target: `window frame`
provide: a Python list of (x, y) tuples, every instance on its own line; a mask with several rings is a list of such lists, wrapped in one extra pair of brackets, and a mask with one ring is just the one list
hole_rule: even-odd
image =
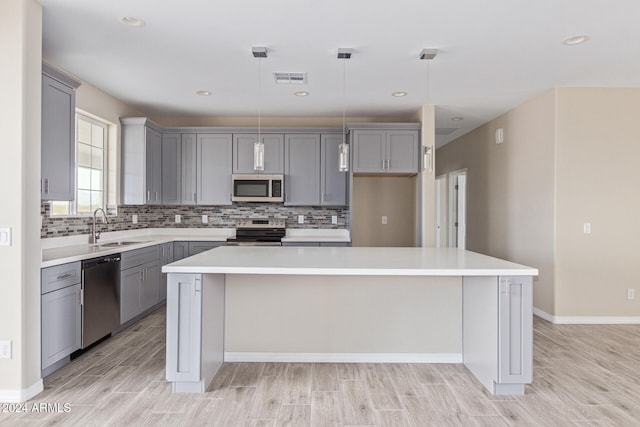
[[(108, 204), (108, 152), (110, 126), (108, 122), (92, 116), (86, 113), (76, 110), (75, 117), (75, 133), (74, 150), (75, 154), (74, 175), (75, 183), (74, 200), (70, 201), (50, 201), (50, 217), (60, 218), (69, 217), (90, 217), (94, 212), (77, 212), (77, 206), (79, 189), (78, 184), (79, 165), (78, 160), (79, 144), (87, 144), (79, 141), (79, 121), (81, 120), (100, 127), (103, 131), (102, 162), (102, 181), (101, 186), (102, 198), (102, 202), (99, 207), (106, 211)], [(54, 204), (66, 204), (67, 209), (66, 213), (54, 213)], [(91, 145), (92, 149), (95, 147)]]

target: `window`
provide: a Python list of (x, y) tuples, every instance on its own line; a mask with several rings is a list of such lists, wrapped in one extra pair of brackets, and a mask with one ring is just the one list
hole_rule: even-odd
[(52, 202), (51, 215), (76, 215), (91, 214), (96, 208), (105, 208), (106, 172), (106, 154), (108, 125), (104, 123), (81, 114), (76, 113), (76, 196), (75, 201), (59, 201)]

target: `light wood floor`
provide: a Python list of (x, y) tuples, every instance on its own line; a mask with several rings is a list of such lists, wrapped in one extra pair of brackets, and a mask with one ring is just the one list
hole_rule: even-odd
[(527, 387), (525, 396), (491, 397), (461, 364), (356, 364), (226, 363), (208, 393), (203, 395), (187, 394), (171, 394), (169, 384), (164, 381), (165, 312), (160, 310), (75, 360), (69, 365), (45, 379), (45, 391), (29, 403), (70, 404), (70, 412), (52, 413), (0, 414), (0, 424), (14, 426), (56, 425), (175, 426), (219, 425), (232, 426), (442, 426), (454, 425), (507, 426), (640, 426), (640, 325), (598, 326), (553, 325), (536, 318), (534, 325), (535, 337), (534, 384)]

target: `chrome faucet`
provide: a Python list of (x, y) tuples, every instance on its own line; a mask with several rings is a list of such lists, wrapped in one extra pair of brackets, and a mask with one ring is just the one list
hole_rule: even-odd
[(100, 232), (96, 230), (96, 216), (99, 210), (103, 213), (104, 223), (109, 224), (107, 216), (105, 212), (102, 208), (98, 208), (93, 212), (93, 217), (91, 233), (89, 237), (89, 244), (97, 244), (98, 240), (100, 237)]

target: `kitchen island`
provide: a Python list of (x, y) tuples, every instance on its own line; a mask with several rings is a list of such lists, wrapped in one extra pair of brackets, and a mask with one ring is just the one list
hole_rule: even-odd
[(162, 271), (168, 273), (167, 320), (167, 380), (173, 382), (173, 392), (204, 392), (224, 361), (373, 362), (432, 362), (463, 363), (492, 394), (522, 394), (532, 377), (532, 277), (538, 274), (536, 269), (464, 250), (426, 248), (220, 247), (165, 266)]

